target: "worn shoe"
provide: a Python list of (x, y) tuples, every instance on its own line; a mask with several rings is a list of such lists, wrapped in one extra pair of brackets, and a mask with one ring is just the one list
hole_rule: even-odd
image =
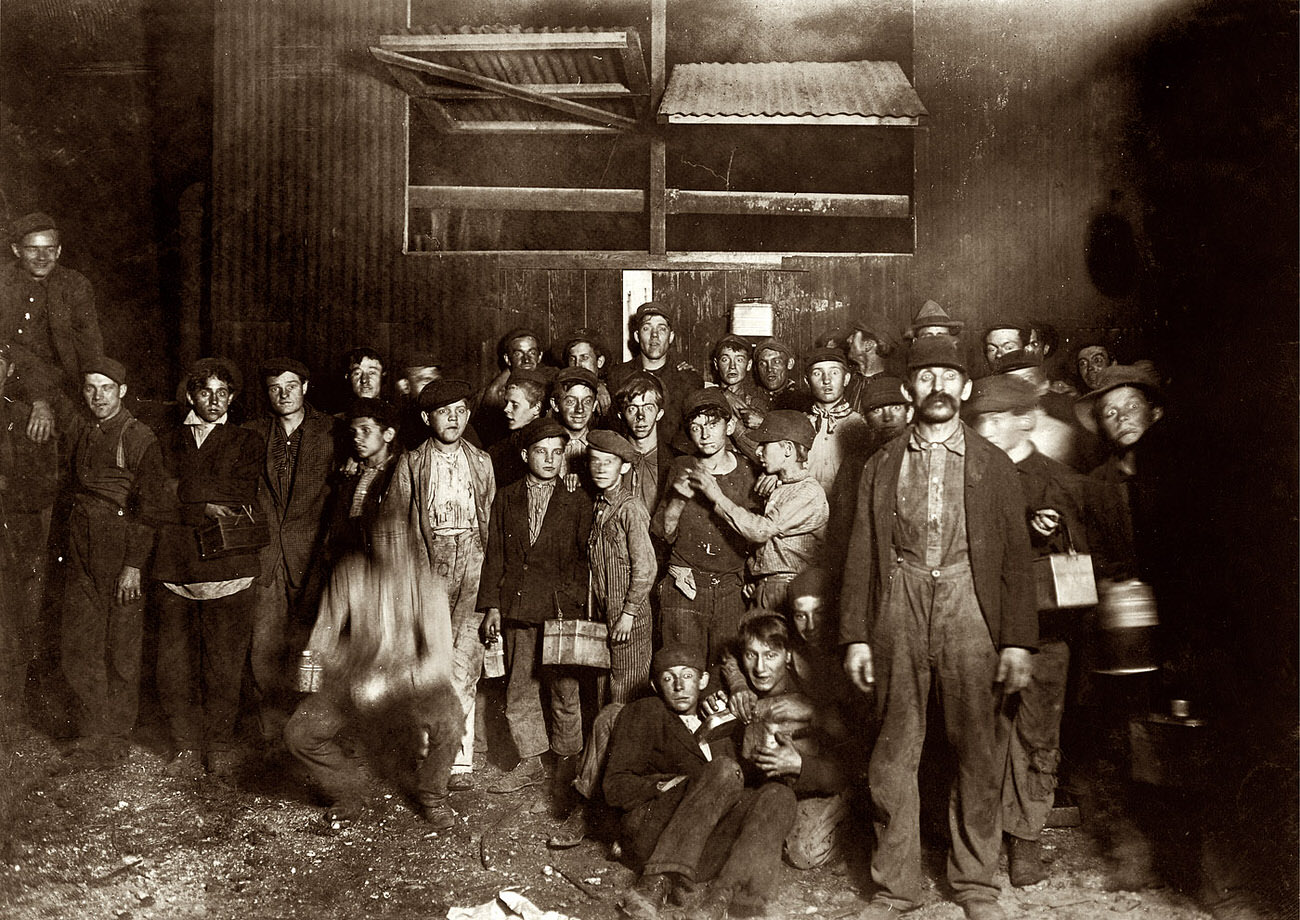
[(510, 771), (499, 779), (496, 783), (489, 787), (488, 792), (495, 794), (511, 794), (516, 793), (530, 786), (544, 782), (546, 778), (545, 769), (541, 762), (540, 757), (534, 756), (521, 761)]
[(550, 849), (568, 849), (579, 845), (586, 835), (587, 824), (584, 806), (580, 805), (573, 809), (557, 831), (548, 838), (547, 844)]
[(856, 920), (897, 920), (901, 917), (915, 908), (902, 909), (886, 901), (878, 899), (872, 899), (857, 916)]
[(692, 920), (724, 920), (728, 917), (732, 902), (732, 893), (730, 889), (724, 888), (711, 888), (705, 895), (696, 907), (688, 911), (687, 916)]
[(620, 911), (632, 920), (658, 920), (673, 886), (673, 879), (667, 874), (654, 873), (642, 875), (633, 888), (626, 890), (620, 898), (618, 904)]
[(1022, 839), (1014, 836), (1008, 836), (1008, 874), (1011, 885), (1015, 887), (1025, 887), (1044, 881), (1048, 876), (1048, 869), (1042, 861), (1039, 841)]
[(359, 817), (362, 811), (362, 803), (354, 799), (343, 799), (335, 802), (326, 809), (322, 817), (324, 823), (329, 830), (337, 832), (353, 824)]
[(232, 750), (215, 750), (208, 752), (205, 759), (207, 771), (212, 777), (228, 784), (233, 784), (242, 759), (238, 751)]
[(169, 777), (189, 779), (198, 779), (205, 773), (202, 756), (199, 751), (192, 749), (182, 749), (174, 754), (164, 767), (163, 773)]
[(463, 792), (475, 790), (475, 781), (471, 772), (453, 772), (450, 776), (447, 785), (448, 792)]
[(964, 902), (962, 906), (968, 920), (1005, 920), (1005, 913), (997, 901), (989, 899), (980, 899)]
[(445, 830), (454, 826), (456, 821), (456, 814), (445, 796), (440, 799), (429, 802), (422, 803), (420, 810), (421, 817), (436, 830)]

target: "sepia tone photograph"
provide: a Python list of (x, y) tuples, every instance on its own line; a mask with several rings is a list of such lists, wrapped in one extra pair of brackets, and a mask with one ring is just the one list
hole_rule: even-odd
[(1277, 0), (0, 0), (0, 501), (0, 914), (62, 920), (424, 920), (1019, 920), (1285, 920), (1300, 912), (1300, 6)]

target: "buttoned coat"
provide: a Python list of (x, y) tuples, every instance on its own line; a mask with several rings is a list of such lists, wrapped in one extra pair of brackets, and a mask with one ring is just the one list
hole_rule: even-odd
[[(85, 275), (57, 264), (44, 281), (51, 344), (62, 370), (62, 382), (73, 380), (87, 361), (104, 353), (104, 346), (96, 311), (93, 289)], [(0, 268), (0, 337), (9, 337), (14, 330), (22, 325), (26, 304), (23, 292), (32, 284), (20, 263), (14, 261)], [(29, 396), (33, 398), (48, 398), (58, 375), (51, 374), (49, 368), (23, 367), (29, 354), (24, 348), (17, 361), (19, 375), (23, 377)]]
[[(432, 561), (434, 529), (429, 520), (430, 491), (432, 467), (433, 439), (429, 438), (415, 449), (397, 458), (397, 467), (385, 499), (388, 509), (382, 517), (381, 527), (386, 533), (404, 525), (412, 536), (418, 534), (421, 539), (411, 541), (422, 548), (428, 560)], [(493, 465), (488, 453), (468, 443), (462, 438), (455, 447), (467, 460), (477, 523), (477, 532), (484, 550), (489, 542), (491, 513), (497, 492)]]
[[(963, 424), (965, 437), (964, 492), (967, 539), (976, 597), (995, 646), (1036, 648), (1038, 619), (1025, 502), (1015, 467), (1004, 453)], [(888, 443), (869, 459), (860, 478), (854, 522), (846, 557), (841, 598), (840, 644), (871, 642), (885, 587), (897, 557), (893, 541), (898, 484), (902, 463), (910, 438), (901, 436)]]
[(308, 406), (301, 425), (302, 435), (292, 480), (286, 492), (282, 494), (278, 489), (272, 467), (270, 435), (279, 418), (267, 417), (247, 422), (245, 427), (256, 432), (262, 438), (262, 467), (258, 483), (258, 502), (267, 516), (271, 540), (261, 553), (261, 579), (263, 584), (269, 584), (277, 563), (284, 561), (289, 582), (295, 588), (304, 585), (320, 543), (327, 510), (332, 471), (335, 467), (335, 419)]
[(536, 541), (529, 546), (527, 477), (500, 489), (492, 507), (487, 552), (482, 572), (477, 609), (499, 608), (503, 619), (532, 624), (555, 617), (557, 604), (567, 618), (584, 615), (588, 587), (587, 545), (594, 511), (590, 497), (583, 490), (567, 491), (562, 482), (557, 481), (549, 501)]

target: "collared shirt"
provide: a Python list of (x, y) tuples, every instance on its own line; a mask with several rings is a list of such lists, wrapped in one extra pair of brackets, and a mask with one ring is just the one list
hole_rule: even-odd
[(627, 489), (620, 487), (610, 496), (603, 492), (595, 500), (593, 523), (588, 547), (593, 593), (600, 608), (607, 612), (611, 624), (621, 613), (636, 616), (649, 615), (649, 597), (657, 572), (657, 562), (649, 532), (650, 517), (643, 504)]
[(134, 490), (139, 457), (127, 457), (127, 446), (124, 439), (124, 429), (129, 424), (138, 424), (129, 411), (123, 408), (109, 420), (91, 422), (83, 429), (76, 446), (74, 456), (75, 470), (81, 492), (91, 494), (123, 509)]
[(52, 362), (55, 358), (48, 317), (48, 284), (31, 277), (24, 272), (20, 291), (22, 314), (14, 318), (18, 321), (12, 330), (0, 330), (9, 334), (2, 337), (24, 347), (44, 362)]
[(964, 427), (959, 424), (951, 436), (940, 442), (929, 442), (921, 438), (914, 425), (910, 430), (899, 476), (896, 498), (897, 523), (894, 529), (894, 547), (901, 557), (911, 563), (933, 569), (970, 562), (966, 531), (964, 481), (965, 440)]
[(836, 477), (843, 462), (851, 454), (864, 456), (871, 437), (871, 430), (863, 417), (851, 409), (847, 402), (842, 401), (827, 409), (816, 404), (808, 414), (816, 432), (813, 444), (809, 451), (809, 471), (830, 497)]
[(227, 423), (228, 415), (224, 414), (213, 422), (209, 423), (200, 418), (192, 408), (183, 422), (183, 425), (188, 427), (197, 447), (201, 448), (207, 437), (216, 426)]
[(550, 499), (554, 491), (557, 479), (538, 481), (531, 477), (525, 477), (528, 512), (529, 534), (529, 546), (534, 543), (540, 531)]
[(394, 458), (391, 454), (381, 463), (363, 465), (359, 473), (351, 504), (349, 508), (349, 518), (354, 519), (360, 517), (364, 509), (364, 503), (371, 486), (376, 478), (393, 462)]
[(458, 448), (448, 453), (437, 449), (430, 450), (429, 517), (434, 534), (440, 536), (449, 536), (463, 533), (477, 526), (473, 486), (468, 460), (463, 449)]
[(647, 509), (656, 509), (659, 496), (659, 482), (658, 459), (660, 449), (658, 445), (647, 453), (638, 453), (630, 465), (631, 469), (623, 478), (622, 485), (639, 498)]
[[(678, 713), (678, 717), (690, 732), (693, 736), (704, 721), (697, 714), (693, 713), (682, 714)], [(713, 758), (710, 744), (704, 741), (698, 741), (699, 748), (706, 760), (711, 762)]]
[(588, 431), (584, 431), (580, 436), (569, 432), (569, 439), (566, 443), (560, 469), (560, 475), (569, 493), (574, 491), (580, 486), (580, 473), (585, 467), (588, 450)]
[(756, 576), (801, 572), (809, 566), (819, 564), (819, 557), (824, 546), (829, 509), (826, 493), (817, 481), (806, 472), (802, 472), (788, 482), (780, 482), (767, 499), (762, 517), (772, 534), (755, 549), (750, 565), (752, 574)]
[(292, 483), (298, 451), (302, 438), (303, 427), (301, 422), (290, 435), (286, 433), (278, 418), (271, 423), (270, 447), (271, 457), (271, 472), (276, 476), (277, 490), (281, 495), (285, 494)]

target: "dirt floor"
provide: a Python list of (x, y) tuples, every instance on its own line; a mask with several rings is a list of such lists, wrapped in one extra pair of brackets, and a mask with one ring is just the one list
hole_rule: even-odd
[[(69, 771), (55, 746), (44, 736), (35, 736), (0, 750), (0, 914), (7, 918), (159, 918), (311, 918), (442, 918), (453, 908), (490, 903), (502, 889), (515, 889), (544, 911), (590, 920), (617, 918), (616, 894), (633, 880), (632, 872), (612, 858), (609, 843), (590, 839), (570, 850), (549, 850), (545, 842), (556, 827), (542, 786), (508, 797), (473, 791), (452, 795), (459, 823), (447, 833), (429, 830), (398, 792), (372, 781), (369, 812), (337, 834), (322, 823), (322, 807), (305, 793), (292, 761), (250, 754), (231, 784), (212, 777), (176, 778), (164, 774), (165, 748), (146, 739), (134, 746), (126, 763), (113, 769)], [(1113, 867), (1085, 828), (1046, 831), (1045, 852), (1052, 861), (1050, 880), (1027, 889), (1011, 889), (1000, 872), (1009, 917), (1174, 919), (1208, 917), (1175, 890), (1109, 891)], [(856, 913), (869, 886), (859, 852), (838, 868), (801, 872), (785, 866), (770, 917), (848, 918)], [(962, 914), (933, 884), (915, 920), (954, 920)], [(942, 879), (942, 852), (927, 848), (927, 875)], [(483, 788), (501, 771), (490, 762), (477, 775)]]

